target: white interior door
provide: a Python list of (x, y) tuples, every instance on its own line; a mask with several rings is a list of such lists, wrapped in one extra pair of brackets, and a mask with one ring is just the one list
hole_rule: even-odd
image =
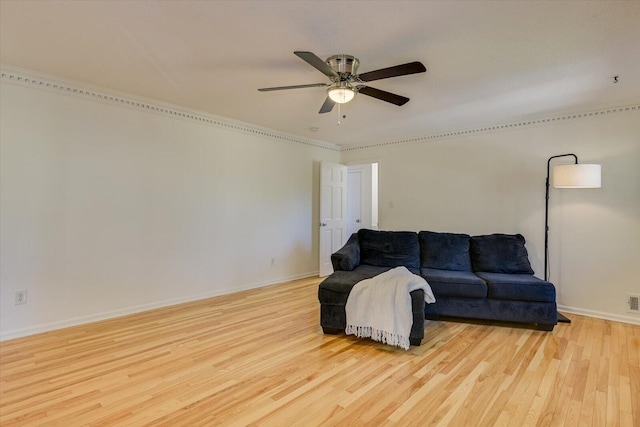
[(319, 276), (323, 277), (332, 273), (331, 254), (337, 251), (346, 243), (347, 233), (347, 166), (323, 161), (321, 165), (320, 190), (320, 224), (319, 241), (320, 247)]

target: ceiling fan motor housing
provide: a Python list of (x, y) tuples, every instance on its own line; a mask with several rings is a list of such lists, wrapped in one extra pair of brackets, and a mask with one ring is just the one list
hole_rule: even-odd
[(325, 62), (342, 77), (347, 77), (351, 75), (356, 75), (359, 65), (359, 60), (351, 55), (340, 54), (329, 57)]

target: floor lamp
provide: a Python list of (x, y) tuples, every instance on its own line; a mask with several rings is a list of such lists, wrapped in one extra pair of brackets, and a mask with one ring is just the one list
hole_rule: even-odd
[[(563, 154), (550, 157), (547, 162), (545, 209), (545, 242), (544, 265), (544, 280), (548, 281), (548, 262), (549, 256), (548, 239), (549, 233), (548, 214), (550, 187), (549, 174), (550, 176), (550, 164), (552, 159), (570, 156), (576, 160), (574, 164), (559, 165), (554, 167), (553, 176), (553, 184), (555, 188), (601, 188), (601, 165), (597, 164), (579, 164), (577, 156), (571, 153), (569, 154)], [(563, 316), (561, 321), (569, 322), (571, 321)]]

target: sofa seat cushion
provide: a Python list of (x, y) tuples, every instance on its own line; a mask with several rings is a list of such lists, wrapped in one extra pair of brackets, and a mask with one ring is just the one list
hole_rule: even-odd
[(426, 268), (421, 268), (421, 275), (426, 279), (432, 290), (437, 300), (439, 296), (454, 297), (477, 298), (487, 298), (488, 290), (486, 282), (471, 272), (442, 270)]
[(404, 266), (408, 268), (420, 268), (420, 246), (417, 233), (413, 232), (391, 231), (380, 231), (374, 230), (362, 229), (358, 231), (358, 239), (360, 246), (360, 264), (366, 264), (374, 266), (387, 267), (393, 267)]
[(488, 297), (492, 299), (511, 300), (545, 302), (555, 302), (556, 298), (556, 294), (554, 285), (529, 274), (509, 274), (486, 272), (476, 272), (477, 275), (487, 282), (488, 286)]
[(493, 234), (491, 235), (475, 236), (471, 237), (470, 244), (470, 252), (474, 271), (501, 273), (533, 274), (528, 257), (527, 251), (525, 247), (525, 238), (519, 234), (512, 235), (502, 234)]
[(469, 249), (470, 243), (470, 236), (466, 234), (432, 232), (428, 231), (422, 231), (418, 233), (421, 251), (421, 267), (444, 270), (461, 271), (472, 271), (471, 261)]
[[(382, 267), (367, 265), (361, 265), (350, 271), (336, 271), (329, 276), (319, 285), (318, 296), (320, 302), (324, 304), (329, 304), (344, 305), (350, 292), (354, 285), (362, 280), (368, 279), (391, 269), (391, 267)], [(411, 268), (408, 270), (415, 274), (419, 274), (419, 270)]]

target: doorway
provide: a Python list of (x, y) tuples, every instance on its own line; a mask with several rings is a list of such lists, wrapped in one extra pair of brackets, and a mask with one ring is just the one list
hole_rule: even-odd
[(362, 228), (378, 230), (378, 163), (347, 165), (347, 235), (349, 236)]
[(332, 273), (331, 254), (340, 249), (346, 242), (350, 235), (363, 228), (378, 230), (378, 163), (357, 164), (348, 166), (322, 161), (320, 177), (320, 214), (319, 255), (319, 276), (323, 277)]

